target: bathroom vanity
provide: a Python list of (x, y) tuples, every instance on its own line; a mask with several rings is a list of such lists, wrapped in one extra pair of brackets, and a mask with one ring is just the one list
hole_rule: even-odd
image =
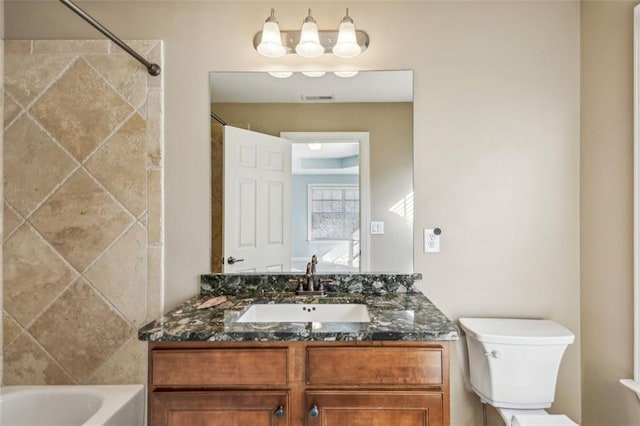
[[(188, 301), (140, 330), (140, 339), (149, 341), (149, 425), (156, 425), (311, 425), (408, 425), (449, 425), (449, 342), (458, 338), (458, 329), (422, 293), (411, 291), (411, 284), (388, 278), (336, 280), (331, 290), (344, 290), (346, 285), (361, 292), (334, 292), (326, 297), (299, 297), (276, 287), (288, 277), (261, 279), (261, 285), (252, 288), (251, 279), (243, 280), (240, 291), (226, 279), (212, 284), (211, 276), (203, 276), (202, 295)], [(252, 306), (265, 305), (300, 306), (300, 319), (296, 321), (259, 322), (260, 318), (245, 322), (241, 319)], [(370, 319), (366, 323), (344, 317), (336, 322), (305, 321), (306, 315), (323, 311), (323, 306), (338, 305), (365, 305)], [(409, 292), (394, 291), (400, 287), (408, 288)], [(202, 303), (207, 301), (213, 306), (202, 308)]]

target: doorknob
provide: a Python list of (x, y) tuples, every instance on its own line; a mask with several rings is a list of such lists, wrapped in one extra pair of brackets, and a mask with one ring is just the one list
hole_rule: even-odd
[(285, 413), (284, 407), (282, 406), (278, 406), (274, 412), (274, 415), (277, 417), (283, 417)]
[(231, 265), (233, 265), (235, 263), (245, 261), (242, 258), (238, 259), (232, 256), (229, 256), (227, 260), (227, 263)]
[(311, 409), (309, 413), (311, 417), (318, 417), (319, 413), (319, 411), (317, 405), (314, 404)]

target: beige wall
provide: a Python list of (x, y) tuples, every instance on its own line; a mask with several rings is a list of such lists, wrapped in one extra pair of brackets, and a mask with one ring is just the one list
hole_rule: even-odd
[[(4, 241), (3, 248), (4, 300), (2, 313), (4, 330), (4, 383), (8, 385), (146, 383), (146, 343), (137, 340), (137, 328), (161, 314), (162, 270), (162, 109), (162, 79), (147, 77), (146, 70), (106, 40), (76, 41), (22, 41), (6, 41), (4, 140)], [(157, 63), (162, 63), (162, 43), (157, 40), (131, 42), (144, 55)]]
[(640, 403), (634, 394), (618, 383), (619, 379), (633, 377), (633, 6), (638, 2), (600, 2), (588, 1), (582, 3), (581, 26), (582, 62), (581, 135), (581, 272), (583, 425), (624, 425), (637, 424), (640, 418)]
[[(199, 274), (209, 269), (209, 99), (207, 72), (214, 70), (243, 71), (273, 69), (279, 64), (295, 69), (353, 67), (364, 69), (413, 69), (415, 73), (414, 127), (415, 270), (424, 273), (423, 290), (453, 320), (463, 315), (539, 316), (558, 320), (576, 333), (578, 341), (567, 350), (561, 369), (555, 408), (580, 420), (579, 193), (579, 144), (580, 6), (578, 2), (359, 2), (348, 4), (357, 25), (371, 33), (371, 46), (365, 54), (348, 62), (327, 55), (314, 62), (293, 57), (276, 60), (259, 57), (250, 45), (254, 33), (259, 30), (271, 7), (275, 7), (282, 27), (297, 27), (308, 6), (321, 26), (337, 26), (347, 4), (330, 2), (180, 2), (85, 2), (86, 8), (122, 37), (165, 40), (166, 126), (166, 298), (168, 307), (197, 292)], [(97, 38), (96, 32), (56, 2), (11, 2), (6, 5), (8, 38)], [(455, 425), (477, 425), (481, 423), (479, 399), (463, 389), (458, 358), (454, 353), (452, 364), (452, 420)], [(442, 253), (426, 255), (420, 251), (422, 228), (442, 227)]]
[(411, 272), (413, 268), (413, 252), (411, 219), (393, 212), (391, 208), (406, 199), (411, 199), (413, 191), (413, 135), (413, 112), (412, 103), (336, 103), (331, 104), (216, 104), (211, 107), (217, 115), (230, 124), (247, 125), (252, 130), (277, 136), (283, 131), (368, 131), (370, 135), (370, 170), (371, 220), (385, 222), (385, 234), (371, 236), (371, 271)]

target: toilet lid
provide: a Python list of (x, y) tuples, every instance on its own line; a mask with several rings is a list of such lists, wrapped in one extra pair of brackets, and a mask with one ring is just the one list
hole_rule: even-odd
[(570, 418), (565, 415), (540, 415), (521, 414), (517, 415), (514, 415), (512, 419), (511, 426), (579, 426), (577, 423), (573, 422)]

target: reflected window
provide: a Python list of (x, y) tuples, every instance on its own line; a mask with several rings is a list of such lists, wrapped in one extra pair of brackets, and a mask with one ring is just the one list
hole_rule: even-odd
[(315, 185), (311, 184), (308, 190), (309, 204), (308, 235), (309, 241), (351, 241), (358, 240), (360, 224), (359, 213), (359, 185)]

